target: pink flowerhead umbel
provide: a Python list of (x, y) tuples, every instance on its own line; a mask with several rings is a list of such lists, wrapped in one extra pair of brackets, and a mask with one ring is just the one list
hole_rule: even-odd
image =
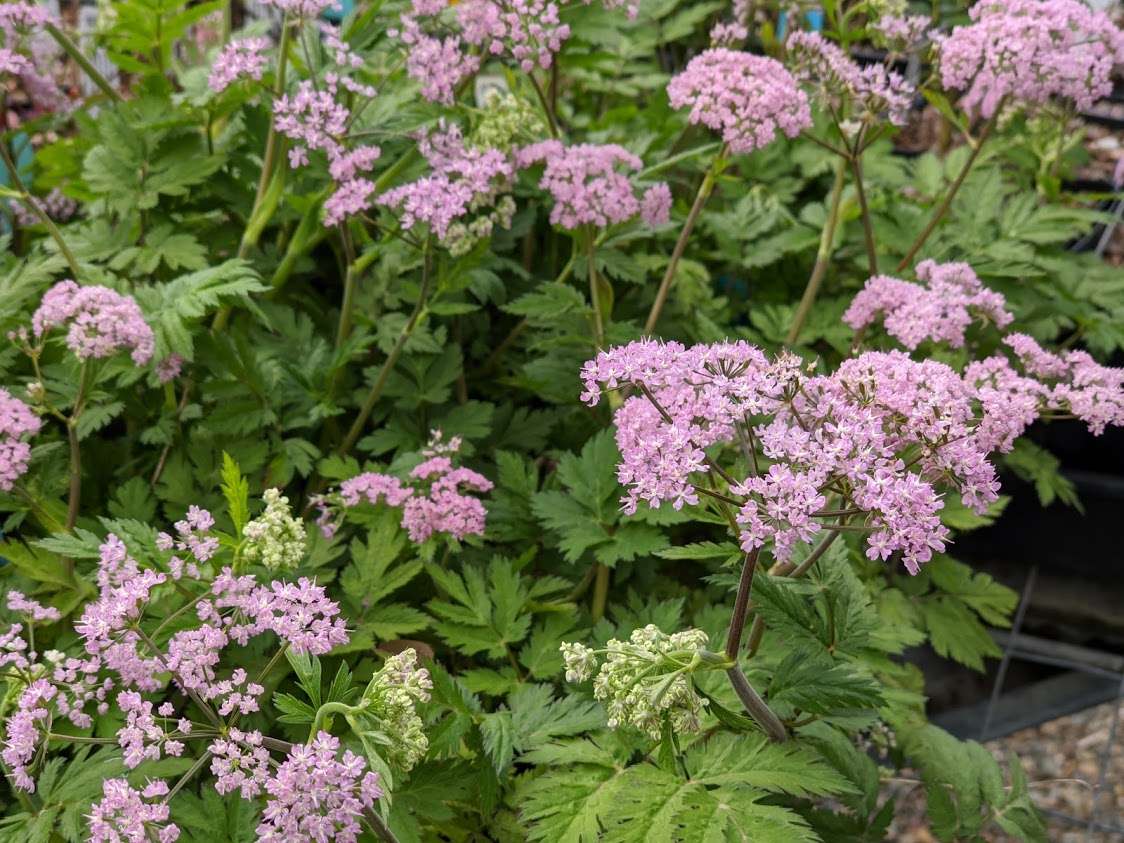
[(955, 348), (964, 346), (966, 328), (975, 320), (983, 322), (989, 321), (1002, 329), (1014, 320), (1002, 295), (984, 287), (969, 264), (958, 262), (941, 264), (928, 259), (917, 266), (917, 275), (922, 284), (916, 284), (887, 276), (877, 276), (868, 280), (864, 288), (854, 299), (843, 317), (843, 321), (855, 330), (861, 330), (883, 318), (886, 332), (912, 351), (923, 341), (943, 342)]
[(209, 747), (212, 755), (211, 771), (216, 777), (215, 790), (222, 795), (238, 790), (243, 799), (253, 799), (261, 794), (269, 778), (270, 768), (269, 752), (262, 745), (262, 734), (257, 730), (245, 732), (232, 727), (227, 737), (214, 740)]
[(770, 144), (780, 131), (791, 138), (813, 125), (807, 98), (789, 72), (774, 59), (722, 48), (706, 50), (691, 60), (684, 71), (672, 79), (666, 89), (673, 108), (690, 107), (689, 121), (693, 124), (701, 124), (719, 133), (733, 153), (747, 153)]
[(932, 19), (924, 15), (905, 15), (899, 16), (885, 15), (873, 24), (873, 28), (876, 35), (881, 42), (896, 50), (907, 50), (920, 44), (926, 40), (932, 27)]
[(408, 75), (420, 84), (422, 96), (429, 101), (452, 106), (458, 86), (480, 68), (481, 58), (470, 54), (459, 34), (443, 35), (445, 30), (435, 19), (445, 8), (445, 3), (436, 3), (431, 0), (413, 0), (411, 11), (401, 16), (401, 27), (388, 32), (407, 46), (406, 70)]
[(558, 5), (550, 0), (510, 0), (500, 3), (489, 0), (465, 0), (457, 5), (456, 11), (464, 42), (482, 48), (494, 56), (510, 56), (524, 72), (531, 72), (537, 68), (548, 69), (570, 33), (570, 27), (560, 22)]
[(1034, 339), (1024, 334), (1011, 334), (1004, 339), (1028, 372), (1043, 383), (1047, 391), (1047, 405), (1050, 409), (1069, 413), (1086, 423), (1090, 432), (1098, 436), (1109, 426), (1124, 426), (1124, 368), (1109, 368), (1098, 363), (1085, 351), (1069, 351), (1057, 354), (1042, 349)]
[(642, 204), (626, 171), (640, 169), (643, 163), (638, 157), (619, 145), (580, 144), (567, 146), (553, 139), (526, 146), (518, 152), (517, 159), (520, 167), (529, 167), (541, 161), (545, 164), (539, 187), (551, 193), (555, 203), (550, 214), (550, 222), (571, 230), (586, 224), (601, 228), (624, 222), (642, 213), (651, 226), (666, 222), (671, 197), (666, 185), (649, 187)]
[[(632, 514), (642, 500), (652, 507), (694, 505), (719, 446), (744, 442), (751, 435), (767, 462), (758, 470), (730, 482), (727, 494), (737, 497), (741, 547), (750, 552), (770, 543), (776, 560), (790, 559), (797, 544), (809, 542), (835, 524), (828, 498), (844, 490), (840, 508), (858, 510), (845, 524), (869, 530), (865, 549), (869, 558), (887, 560), (898, 554), (911, 574), (944, 548), (950, 533), (940, 520), (944, 494), (954, 491), (971, 510), (982, 513), (998, 498), (999, 484), (989, 453), (1006, 450), (1043, 409), (1061, 410), (1086, 420), (1093, 432), (1124, 421), (1124, 370), (1102, 368), (1081, 351), (1058, 357), (1042, 351), (1026, 337), (1011, 344), (1035, 371), (1050, 375), (1046, 383), (1018, 374), (1002, 356), (971, 365), (964, 375), (935, 360), (915, 361), (903, 352), (869, 352), (844, 361), (832, 375), (813, 375), (791, 354), (771, 359), (745, 342), (693, 346), (644, 340), (604, 351), (583, 367), (583, 402), (597, 404), (604, 390), (630, 387), (632, 393), (615, 412), (624, 512)], [(921, 273), (927, 281), (977, 293), (963, 265), (929, 265)], [(1000, 302), (985, 298), (982, 303), (1005, 320)]]
[(850, 106), (849, 116), (858, 119), (873, 119), (885, 114), (896, 126), (905, 124), (912, 100), (913, 89), (903, 77), (879, 64), (861, 67), (835, 45), (816, 32), (794, 31), (785, 42), (796, 77), (804, 84), (810, 86), (818, 98), (838, 108)]
[(286, 759), (264, 785), (269, 798), (256, 831), (260, 843), (292, 843), (296, 841), (334, 841), (338, 843), (355, 843), (362, 830), (360, 818), (383, 794), (377, 773), (367, 770), (364, 759), (348, 750), (339, 755), (340, 740), (322, 730), (309, 745), (294, 745)]
[(26, 440), (39, 432), (42, 422), (28, 405), (11, 395), (7, 390), (0, 388), (0, 490), (10, 491), (15, 483), (27, 470), (31, 455), (31, 446)]
[[(336, 502), (344, 508), (353, 507), (364, 501), (376, 505), (383, 501), (389, 506), (403, 508), (401, 525), (406, 529), (411, 540), (420, 544), (439, 532), (460, 540), (472, 535), (484, 535), (486, 511), (482, 501), (466, 492), (488, 492), (494, 487), (490, 480), (473, 470), (455, 466), (452, 459), (460, 446), (459, 436), (444, 443), (440, 431), (435, 431), (427, 447), (421, 454), (427, 458), (412, 470), (406, 482), (392, 476), (376, 472), (367, 472), (342, 482)], [(323, 512), (318, 520), (322, 532), (327, 536), (333, 535), (340, 525), (326, 497), (320, 503)]]
[(66, 344), (80, 360), (108, 357), (120, 350), (129, 350), (136, 365), (143, 365), (151, 359), (155, 345), (154, 335), (135, 300), (103, 286), (80, 286), (70, 279), (56, 284), (47, 291), (32, 318), (33, 333), (38, 337), (55, 328), (68, 324)]
[(54, 75), (55, 46), (44, 30), (45, 25), (52, 22), (52, 16), (44, 5), (28, 2), (0, 3), (0, 32), (3, 36), (0, 48), (0, 75), (9, 75), (16, 78), (31, 101), (33, 114), (63, 111), (66, 105), (66, 98)]
[(239, 79), (250, 79), (260, 82), (268, 61), (265, 53), (271, 45), (267, 39), (259, 37), (249, 37), (231, 41), (216, 55), (208, 80), (208, 86), (216, 93), (220, 93)]
[(1069, 100), (1083, 110), (1111, 91), (1113, 66), (1124, 61), (1124, 34), (1104, 12), (1094, 11), (1082, 0), (982, 0), (968, 10), (973, 23), (955, 28), (950, 35), (936, 40), (942, 84), (945, 88), (965, 91), (960, 104), (965, 109), (990, 118), (1006, 98), (1022, 104), (1041, 105), (1054, 98)]
[(141, 792), (132, 788), (124, 778), (104, 780), (103, 785), (103, 799), (93, 804), (89, 819), (90, 843), (147, 843), (153, 839), (161, 843), (173, 843), (179, 838), (180, 830), (176, 825), (169, 823), (170, 808), (162, 799), (170, 790), (164, 781), (151, 781)]
[(459, 127), (442, 123), (435, 130), (422, 132), (418, 141), (419, 149), (431, 165), (431, 173), (417, 180), (392, 189), (378, 196), (376, 201), (398, 213), (403, 227), (408, 230), (419, 224), (425, 224), (454, 255), (464, 254), (479, 240), (489, 236), (496, 225), (509, 228), (516, 207), (509, 193), (516, 168), (508, 155), (498, 149), (477, 149), (466, 144)]

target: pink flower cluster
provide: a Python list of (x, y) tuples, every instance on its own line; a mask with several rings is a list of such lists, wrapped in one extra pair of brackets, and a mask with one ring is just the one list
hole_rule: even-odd
[(291, 843), (295, 841), (335, 841), (339, 843), (355, 843), (362, 830), (360, 818), (383, 794), (377, 773), (367, 770), (363, 759), (349, 750), (339, 754), (340, 741), (335, 737), (321, 730), (309, 745), (294, 746), (276, 772), (264, 785), (270, 797), (256, 832), (261, 843)]
[(4, 46), (0, 47), (0, 73), (17, 77), (37, 113), (62, 111), (66, 98), (52, 71), (55, 56), (54, 45), (43, 30), (52, 18), (47, 8), (40, 4), (20, 1), (0, 4), (0, 31), (3, 35)]
[[(384, 500), (391, 507), (401, 507), (403, 511), (401, 523), (412, 541), (422, 543), (436, 533), (446, 533), (459, 540), (471, 535), (484, 535), (486, 511), (482, 502), (464, 491), (487, 492), (493, 488), (491, 481), (473, 470), (455, 466), (450, 456), (459, 450), (461, 440), (456, 436), (447, 443), (442, 442), (441, 432), (437, 431), (422, 454), (427, 458), (410, 472), (408, 482), (404, 483), (396, 477), (376, 472), (367, 472), (342, 482), (337, 499), (344, 508), (353, 507), (364, 501), (374, 505)], [(323, 533), (330, 538), (338, 528), (339, 522), (327, 500), (321, 500), (321, 514), (318, 522)]]
[(232, 728), (227, 737), (214, 740), (209, 747), (212, 756), (211, 771), (216, 777), (215, 790), (224, 795), (238, 789), (243, 799), (253, 799), (262, 793), (270, 774), (270, 755), (262, 745), (262, 734), (256, 730), (247, 732)]
[(480, 57), (468, 53), (460, 34), (440, 35), (442, 30), (435, 18), (444, 11), (445, 3), (440, 0), (413, 0), (411, 10), (401, 18), (401, 28), (389, 31), (408, 48), (406, 67), (408, 75), (420, 84), (422, 96), (429, 101), (452, 106), (458, 86), (480, 68)]
[[(67, 716), (78, 728), (89, 728), (93, 721), (85, 707), (95, 702), (99, 713), (106, 713), (108, 693), (117, 687), (116, 702), (126, 719), (117, 736), (128, 768), (165, 755), (180, 755), (192, 733), (192, 721), (176, 715), (171, 701), (156, 706), (142, 694), (164, 692), (169, 677), (200, 706), (213, 706), (219, 717), (240, 717), (257, 711), (264, 688), (240, 668), (220, 677), (222, 656), (232, 642), (245, 646), (254, 637), (271, 631), (295, 653), (325, 654), (350, 638), (336, 603), (327, 598), (325, 590), (308, 579), (259, 585), (253, 576), (236, 576), (228, 566), (212, 577), (200, 569), (218, 550), (217, 538), (208, 534), (215, 523), (209, 512), (194, 506), (176, 526), (177, 538), (159, 532), (152, 553), (170, 555), (159, 565), (176, 574), (141, 567), (122, 541), (111, 534), (101, 545), (97, 572), (98, 598), (86, 606), (74, 626), (85, 651), (86, 658), (53, 657), (50, 664), (39, 664), (22, 639), (20, 623), (0, 637), (0, 663), (27, 673), (27, 682), (6, 725), (2, 756), (19, 788), (35, 789), (29, 766), (55, 715)], [(140, 623), (149, 605), (172, 579), (182, 579), (181, 588), (202, 587), (194, 606), (199, 625), (178, 629), (161, 645), (141, 633)], [(14, 592), (9, 597), (9, 609), (23, 613), (33, 623), (60, 619), (58, 612)], [(187, 555), (192, 562), (180, 561), (177, 552)]]
[(509, 228), (515, 205), (508, 194), (515, 171), (510, 158), (498, 149), (478, 149), (467, 145), (458, 126), (441, 123), (436, 130), (423, 132), (418, 139), (419, 149), (430, 164), (431, 172), (417, 180), (389, 190), (377, 198), (378, 203), (397, 211), (404, 229), (408, 230), (423, 223), (444, 243), (452, 247), (468, 239), (488, 236), (496, 224)]
[(0, 490), (10, 491), (15, 483), (27, 470), (31, 455), (31, 448), (26, 439), (36, 435), (41, 428), (42, 421), (27, 404), (11, 395), (7, 390), (0, 388)]
[(862, 330), (882, 317), (887, 332), (912, 351), (924, 340), (946, 343), (956, 349), (964, 345), (966, 330), (975, 317), (982, 321), (990, 321), (1001, 329), (1013, 322), (1013, 315), (1006, 310), (1006, 301), (1002, 295), (984, 287), (971, 267), (967, 263), (957, 262), (941, 264), (927, 259), (917, 266), (917, 275), (922, 284), (916, 284), (887, 276), (876, 276), (869, 279), (864, 288), (853, 300), (842, 320), (855, 330)]
[(1117, 426), (1124, 425), (1124, 369), (1106, 367), (1096, 362), (1086, 351), (1069, 351), (1057, 354), (1044, 350), (1031, 337), (1021, 334), (1010, 334), (1004, 339), (1028, 373), (1042, 382), (1047, 408), (1070, 414), (1086, 423), (1091, 433), (1099, 436), (1108, 425)]
[(941, 80), (945, 88), (965, 91), (960, 106), (990, 118), (1006, 98), (1026, 104), (1042, 104), (1055, 97), (1073, 101), (1080, 108), (1087, 108), (1111, 91), (1113, 66), (1124, 61), (1124, 33), (1102, 11), (1094, 11), (1082, 0), (982, 0), (968, 10), (973, 23), (955, 28), (948, 36), (937, 39)]
[(208, 86), (216, 93), (220, 93), (239, 79), (252, 79), (260, 82), (267, 64), (266, 50), (271, 46), (268, 39), (260, 37), (248, 37), (230, 41), (217, 55), (208, 78)]
[(626, 221), (640, 214), (646, 223), (653, 227), (668, 222), (671, 202), (670, 190), (664, 182), (651, 186), (639, 200), (629, 175), (617, 169), (638, 170), (643, 166), (640, 159), (619, 145), (578, 144), (567, 146), (555, 140), (547, 140), (522, 148), (516, 155), (520, 167), (530, 167), (540, 160), (546, 164), (538, 187), (550, 191), (554, 200), (550, 218), (551, 223), (571, 230), (583, 225), (591, 225), (599, 228)]
[(774, 59), (723, 48), (713, 48), (705, 51), (691, 60), (683, 72), (672, 78), (666, 89), (673, 108), (690, 107), (689, 123), (705, 125), (719, 134), (733, 153), (747, 153), (770, 144), (779, 131), (792, 138), (813, 124), (807, 98), (789, 72)]
[(154, 335), (135, 300), (103, 286), (80, 286), (70, 279), (57, 283), (48, 290), (32, 318), (33, 333), (39, 338), (49, 330), (68, 324), (66, 342), (71, 351), (81, 360), (108, 357), (120, 350), (130, 350), (132, 358), (137, 365), (143, 365), (151, 359), (155, 345)]
[(903, 77), (880, 64), (872, 64), (862, 68), (835, 45), (816, 32), (794, 31), (785, 43), (797, 78), (815, 91), (817, 97), (839, 109), (848, 104), (851, 109), (850, 115), (857, 119), (871, 119), (886, 115), (893, 124), (902, 125), (906, 122), (913, 95), (913, 89)]
[(464, 41), (470, 45), (485, 48), (492, 56), (510, 56), (524, 72), (531, 72), (537, 67), (548, 70), (570, 32), (569, 26), (560, 22), (558, 5), (552, 0), (465, 0), (457, 6), (457, 16)]
[(833, 374), (814, 376), (802, 370), (799, 359), (785, 353), (773, 361), (745, 342), (693, 346), (645, 340), (604, 351), (582, 368), (583, 401), (596, 405), (603, 390), (631, 386), (637, 390), (615, 413), (620, 460), (617, 478), (628, 490), (622, 505), (631, 514), (642, 499), (655, 508), (665, 501), (677, 508), (698, 502), (704, 472), (719, 472), (706, 449), (720, 443), (760, 449), (765, 463), (747, 477), (730, 482), (727, 494), (737, 496), (742, 548), (749, 552), (771, 541), (776, 559), (789, 559), (795, 546), (842, 524), (829, 522), (835, 511), (858, 510), (847, 526), (867, 529), (867, 556), (885, 560), (898, 553), (911, 574), (943, 547), (949, 535), (939, 516), (945, 491), (956, 491), (967, 506), (981, 513), (997, 498), (999, 484), (988, 453), (1007, 449), (1044, 408), (1057, 408), (1085, 419), (1094, 433), (1124, 421), (1124, 371), (1100, 367), (1081, 351), (1055, 358), (1020, 337), (1011, 343), (1038, 373), (1058, 381), (1054, 385), (1019, 375), (1002, 356), (972, 365), (963, 376), (937, 360), (915, 361), (902, 352), (869, 352), (843, 362)]
[(274, 126), (294, 143), (289, 150), (290, 167), (307, 166), (311, 151), (322, 151), (328, 159), (330, 174), (337, 187), (324, 204), (324, 223), (328, 226), (337, 225), (348, 217), (361, 213), (370, 207), (375, 189), (374, 182), (364, 176), (381, 156), (381, 149), (373, 144), (349, 147), (347, 135), (354, 113), (347, 103), (356, 98), (370, 99), (376, 95), (375, 89), (352, 78), (348, 73), (363, 65), (361, 60), (333, 27), (322, 26), (326, 45), (333, 62), (333, 69), (325, 74), (321, 85), (303, 79), (294, 94), (281, 96), (274, 104)]
[(168, 794), (169, 789), (166, 783), (158, 780), (149, 782), (142, 792), (131, 787), (125, 778), (106, 779), (103, 783), (103, 799), (93, 804), (91, 813), (88, 817), (91, 843), (147, 843), (154, 840), (160, 843), (173, 843), (180, 837), (180, 830), (175, 824), (169, 823), (170, 808), (162, 798)]
[(933, 25), (930, 17), (923, 15), (907, 15), (897, 16), (887, 15), (878, 19), (873, 26), (874, 30), (892, 49), (905, 50), (921, 43), (929, 36), (929, 32)]

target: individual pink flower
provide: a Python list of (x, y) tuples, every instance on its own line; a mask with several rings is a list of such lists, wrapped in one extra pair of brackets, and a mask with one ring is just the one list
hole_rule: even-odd
[(129, 350), (136, 365), (143, 365), (151, 359), (155, 345), (154, 335), (135, 300), (103, 286), (80, 286), (70, 279), (56, 284), (47, 291), (32, 318), (33, 332), (37, 338), (57, 327), (68, 325), (66, 341), (69, 348), (81, 360), (108, 357), (120, 350)]
[(152, 839), (162, 843), (172, 843), (179, 838), (180, 830), (176, 825), (169, 823), (170, 809), (166, 801), (162, 799), (170, 790), (164, 781), (151, 781), (141, 792), (132, 788), (124, 778), (104, 780), (103, 785), (103, 799), (94, 803), (88, 818), (91, 843), (149, 843)]
[(818, 32), (794, 31), (786, 40), (786, 47), (794, 73), (801, 83), (811, 86), (817, 97), (839, 109), (850, 106), (850, 116), (859, 119), (874, 119), (884, 115), (895, 125), (905, 125), (915, 91), (903, 77), (880, 64), (873, 64), (861, 67), (837, 46), (827, 40)]
[(718, 133), (733, 153), (747, 153), (770, 144), (779, 131), (792, 138), (813, 124), (807, 98), (789, 72), (777, 60), (723, 48), (713, 48), (705, 51), (691, 60), (684, 71), (672, 79), (666, 88), (672, 108), (690, 107), (689, 123), (704, 125)]
[(28, 405), (11, 395), (7, 390), (0, 388), (0, 490), (10, 491), (19, 477), (26, 473), (31, 458), (31, 446), (26, 440), (39, 432), (42, 422)]
[(321, 730), (309, 745), (296, 745), (291, 749), (287, 758), (264, 784), (269, 797), (257, 830), (260, 843), (290, 843), (307, 840), (355, 843), (363, 829), (359, 818), (383, 795), (377, 773), (367, 770), (363, 759), (349, 750), (339, 753), (340, 740)]
[(267, 64), (266, 52), (271, 45), (266, 38), (256, 37), (248, 37), (230, 41), (215, 58), (208, 80), (208, 86), (216, 93), (220, 93), (239, 79), (252, 79), (260, 82)]
[(1113, 66), (1124, 61), (1124, 33), (1102, 11), (1095, 11), (1079, 0), (984, 0), (969, 8), (972, 23), (954, 28), (950, 35), (936, 39), (941, 79), (944, 88), (966, 91), (959, 104), (967, 111), (978, 111), (983, 117), (991, 117), (1005, 99), (1038, 106), (1054, 98), (1070, 100), (1080, 109), (1086, 109), (1111, 91)]
[(912, 351), (924, 340), (944, 342), (955, 348), (963, 347), (965, 340), (965, 331), (974, 319), (991, 322), (1002, 329), (1014, 320), (1002, 295), (983, 286), (978, 277), (968, 264), (960, 262), (940, 264), (927, 259), (917, 266), (917, 275), (922, 284), (915, 284), (887, 276), (876, 276), (869, 279), (864, 288), (853, 300), (842, 320), (855, 330), (861, 330), (883, 318), (886, 332)]

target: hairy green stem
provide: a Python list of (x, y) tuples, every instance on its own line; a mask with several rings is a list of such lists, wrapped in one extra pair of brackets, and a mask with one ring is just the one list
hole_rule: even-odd
[(417, 303), (406, 324), (400, 332), (395, 344), (383, 365), (357, 416), (336, 452), (341, 456), (346, 455), (358, 440), (385, 387), (387, 381), (403, 350), (406, 343), (421, 320), (424, 313), (430, 286), (431, 264), (431, 251), (429, 239), (424, 247), (422, 285)]
[(986, 141), (995, 127), (998, 118), (999, 110), (995, 115), (985, 124), (968, 157), (942, 201), (937, 207), (926, 225), (897, 266), (898, 273), (905, 270), (912, 262), (944, 217), (979, 156)]
[(856, 192), (860, 207), (868, 266), (868, 273), (870, 277), (876, 276), (878, 272), (877, 252), (872, 220), (865, 191), (861, 159), (861, 153), (857, 152), (849, 158), (852, 175), (854, 179)]
[(677, 268), (695, 226), (708, 199), (713, 191), (719, 171), (724, 163), (728, 147), (723, 145), (708, 169), (699, 188), (675, 245), (643, 329), (644, 334), (653, 334), (669, 294), (670, 288), (674, 280)]
[(813, 306), (830, 261), (840, 209), (846, 169), (846, 159), (840, 158), (836, 165), (833, 185), (829, 200), (828, 210), (821, 236), (813, 269), (785, 340), (787, 345), (795, 344)]

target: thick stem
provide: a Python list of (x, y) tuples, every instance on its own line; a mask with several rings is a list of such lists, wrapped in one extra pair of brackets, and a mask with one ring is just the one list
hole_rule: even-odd
[(795, 344), (813, 306), (830, 261), (838, 220), (845, 177), (846, 159), (840, 158), (836, 165), (834, 182), (829, 201), (828, 211), (822, 232), (814, 267), (785, 340), (787, 345)]
[(719, 170), (724, 162), (728, 147), (723, 145), (705, 175), (675, 245), (643, 329), (643, 334), (652, 334), (658, 322), (673, 283), (678, 265), (700, 215), (713, 190)]
[(943, 218), (977, 159), (986, 141), (993, 130), (998, 118), (998, 109), (996, 114), (986, 123), (974, 145), (970, 154), (944, 198), (935, 210), (925, 227), (897, 266), (897, 271), (901, 272), (908, 267)]
[(862, 170), (861, 154), (856, 152), (849, 160), (860, 207), (868, 265), (868, 273), (872, 278), (878, 274), (877, 252), (872, 220), (867, 201)]
[(109, 99), (116, 101), (122, 101), (120, 93), (111, 85), (69, 36), (52, 23), (46, 23), (45, 28), (51, 36), (68, 55)]
[(591, 616), (594, 623), (600, 620), (604, 615), (610, 581), (610, 568), (600, 563), (596, 563), (593, 596), (591, 610)]
[(189, 768), (164, 797), (162, 801), (166, 804), (197, 774), (201, 771), (212, 758), (212, 753), (208, 750)]
[(783, 723), (754, 689), (739, 667), (735, 665), (726, 671), (734, 690), (746, 711), (762, 728), (771, 741), (779, 743), (785, 742), (789, 737)]
[(374, 809), (370, 809), (364, 814), (375, 833), (385, 843), (399, 843), (398, 839), (385, 822)]
[(727, 639), (725, 651), (728, 658), (736, 662), (739, 651), (749, 605), (752, 583), (757, 563), (760, 548), (757, 548), (746, 554), (744, 559)]
[(357, 416), (337, 451), (338, 455), (342, 456), (348, 453), (358, 440), (385, 387), (387, 381), (402, 352), (403, 348), (419, 322), (424, 312), (430, 285), (431, 264), (430, 245), (427, 239), (424, 251), (422, 284), (417, 303), (408, 321), (401, 331), (376, 380), (366, 398)]

